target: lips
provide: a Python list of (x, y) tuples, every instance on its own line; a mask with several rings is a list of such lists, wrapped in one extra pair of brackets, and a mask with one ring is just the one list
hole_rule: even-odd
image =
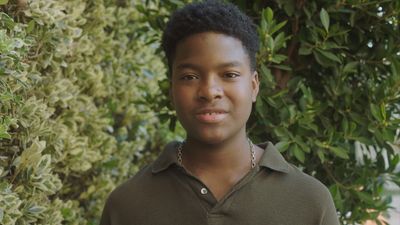
[(224, 110), (216, 109), (203, 109), (205, 110), (200, 110), (197, 114), (196, 112), (196, 117), (200, 122), (207, 123), (217, 123), (222, 121), (226, 118), (227, 114), (228, 113)]

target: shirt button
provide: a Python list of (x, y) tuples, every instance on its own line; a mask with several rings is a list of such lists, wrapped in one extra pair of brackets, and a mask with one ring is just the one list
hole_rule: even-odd
[(201, 194), (205, 195), (206, 193), (207, 195), (208, 191), (206, 188), (201, 188), (200, 193), (201, 191)]

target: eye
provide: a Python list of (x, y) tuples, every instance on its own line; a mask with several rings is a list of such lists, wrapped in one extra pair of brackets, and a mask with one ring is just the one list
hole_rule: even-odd
[(196, 75), (192, 74), (185, 74), (181, 76), (180, 79), (180, 80), (184, 80), (186, 81), (198, 79), (198, 77)]
[(230, 73), (226, 73), (225, 72), (224, 77), (229, 78), (236, 78), (240, 76), (240, 74), (238, 73), (228, 72)]

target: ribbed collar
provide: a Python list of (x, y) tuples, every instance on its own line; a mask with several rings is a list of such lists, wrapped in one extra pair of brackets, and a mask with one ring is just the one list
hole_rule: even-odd
[[(265, 167), (277, 171), (287, 173), (289, 172), (289, 166), (288, 164), (280, 153), (271, 142), (264, 142), (266, 143), (256, 144), (260, 147), (264, 149), (264, 153), (263, 153), (259, 162), (259, 167)], [(179, 142), (174, 141), (166, 145), (163, 151), (153, 164), (152, 169), (152, 173), (158, 173), (169, 168), (173, 164), (179, 165), (177, 158), (177, 149)]]

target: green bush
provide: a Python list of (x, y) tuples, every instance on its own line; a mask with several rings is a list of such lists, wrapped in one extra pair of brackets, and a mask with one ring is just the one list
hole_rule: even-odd
[[(387, 210), (390, 204), (390, 197), (384, 197), (384, 184), (390, 181), (400, 185), (400, 172), (395, 170), (400, 160), (400, 139), (396, 134), (400, 127), (400, 33), (399, 25), (400, 1), (297, 1), (293, 0), (255, 1), (231, 0), (256, 20), (261, 41), (261, 49), (258, 56), (258, 71), (261, 78), (261, 90), (248, 126), (249, 134), (255, 142), (273, 141), (288, 160), (320, 180), (329, 187), (343, 224), (357, 224), (369, 219), (377, 220), (378, 215)], [(165, 15), (150, 12), (147, 16), (166, 22)], [(162, 6), (167, 8), (176, 5), (164, 0)], [(153, 24), (154, 29), (161, 29), (165, 25)], [(175, 123), (176, 118), (171, 117), (171, 124)]]
[[(367, 219), (376, 220), (378, 215), (389, 207), (390, 199), (384, 196), (383, 189), (385, 182), (392, 181), (400, 185), (400, 173), (394, 171), (399, 162), (400, 141), (396, 141), (396, 132), (400, 127), (400, 50), (399, 21), (400, 5), (398, 1), (296, 1), (277, 1), (264, 5), (253, 4), (254, 8), (272, 7), (257, 13), (260, 17), (260, 25), (259, 29), (262, 40), (262, 45), (259, 57), (260, 71), (263, 78), (263, 91), (256, 106), (250, 132), (260, 140), (266, 137), (276, 142), (278, 147), (290, 161), (294, 162), (308, 173), (316, 177), (328, 186), (332, 194), (343, 224), (361, 223)], [(368, 151), (366, 146), (372, 147)]]
[(97, 224), (106, 197), (115, 186), (134, 174), (145, 161), (152, 150), (157, 151), (172, 135), (166, 126), (159, 123), (157, 115), (146, 102), (158, 92), (158, 79), (165, 71), (159, 57), (155, 57), (156, 47), (148, 42), (153, 33), (137, 9), (141, 5), (129, 5), (112, 1), (79, 1), (36, 0), (11, 2), (1, 1), (0, 24), (0, 191), (0, 224)]
[[(141, 166), (154, 158), (165, 143), (182, 131), (170, 132), (175, 127), (176, 119), (170, 109), (167, 97), (168, 85), (159, 47), (160, 33), (170, 12), (189, 1), (160, 1), (96, 0), (92, 1), (22, 0), (0, 0), (0, 224), (97, 224), (106, 196), (115, 186), (134, 174)], [(254, 19), (259, 26), (261, 45), (258, 69), (262, 82), (261, 92), (248, 125), (253, 141), (271, 140), (276, 143), (287, 159), (326, 184), (332, 193), (343, 224), (355, 224), (370, 219), (387, 210), (391, 200), (383, 196), (383, 184), (390, 180), (400, 184), (400, 174), (394, 172), (399, 160), (399, 139), (396, 135), (400, 122), (400, 54), (399, 19), (400, 3), (396, 1), (296, 1), (292, 0), (252, 1), (232, 0)]]

